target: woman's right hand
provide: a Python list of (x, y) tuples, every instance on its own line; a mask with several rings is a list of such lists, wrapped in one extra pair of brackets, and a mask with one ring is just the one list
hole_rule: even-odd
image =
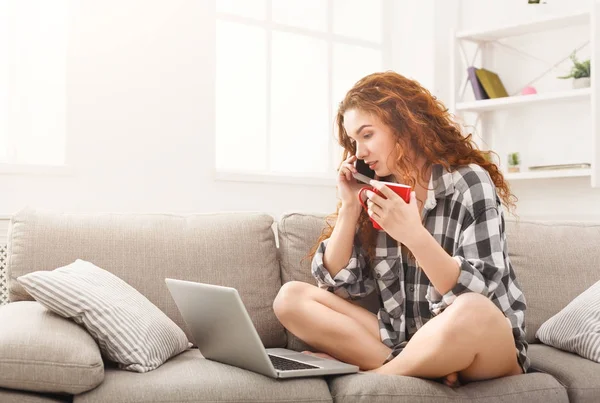
[(358, 198), (358, 194), (361, 188), (367, 185), (357, 181), (352, 174), (357, 171), (354, 165), (357, 156), (352, 155), (342, 163), (338, 171), (337, 181), (338, 195), (342, 202), (342, 206), (347, 206), (355, 208), (361, 208)]

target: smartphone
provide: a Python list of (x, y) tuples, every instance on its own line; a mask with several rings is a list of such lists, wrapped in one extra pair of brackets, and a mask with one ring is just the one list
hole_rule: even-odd
[(375, 177), (375, 171), (371, 170), (368, 165), (363, 161), (365, 160), (357, 159), (355, 165), (356, 168), (358, 172), (372, 179), (376, 178)]

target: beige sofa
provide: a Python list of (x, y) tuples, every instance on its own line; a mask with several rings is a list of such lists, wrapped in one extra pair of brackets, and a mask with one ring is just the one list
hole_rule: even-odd
[[(99, 385), (88, 391), (75, 394), (57, 394), (64, 383), (71, 386), (65, 390), (89, 389), (83, 375), (85, 368), (59, 376), (68, 364), (64, 354), (40, 368), (28, 348), (15, 352), (22, 360), (0, 360), (0, 402), (113, 402), (308, 402), (600, 402), (600, 368), (599, 364), (536, 342), (534, 335), (540, 325), (598, 279), (600, 256), (600, 225), (577, 223), (541, 223), (521, 221), (508, 223), (510, 254), (528, 303), (526, 316), (532, 366), (537, 372), (502, 379), (473, 383), (453, 390), (437, 382), (407, 377), (381, 376), (363, 373), (353, 375), (284, 380), (277, 380), (202, 358), (197, 349), (191, 349), (171, 359), (154, 371), (142, 374), (119, 370), (109, 363), (93, 370)], [(39, 306), (24, 291), (15, 279), (22, 274), (39, 270), (51, 270), (79, 259), (87, 260), (119, 276), (142, 293), (187, 332), (186, 328), (164, 284), (165, 277), (231, 286), (237, 288), (266, 347), (304, 348), (302, 344), (279, 324), (272, 310), (272, 303), (280, 286), (291, 279), (312, 282), (309, 260), (302, 260), (324, 226), (323, 216), (306, 214), (287, 214), (276, 224), (271, 216), (258, 213), (237, 213), (194, 215), (142, 214), (59, 214), (26, 209), (13, 216), (10, 227), (8, 267), (10, 302), (0, 312), (11, 307), (18, 313), (10, 323), (0, 323), (0, 341), (25, 324), (34, 326), (35, 334), (28, 336), (39, 343), (51, 335), (39, 319)], [(77, 332), (59, 339), (60, 347), (68, 351), (79, 342)], [(54, 393), (36, 393), (40, 388)]]

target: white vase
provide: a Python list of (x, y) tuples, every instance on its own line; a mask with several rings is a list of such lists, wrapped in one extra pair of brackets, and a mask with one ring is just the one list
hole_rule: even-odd
[(590, 77), (584, 77), (580, 78), (577, 78), (573, 79), (573, 88), (575, 89), (586, 88), (590, 87), (591, 83), (591, 81)]

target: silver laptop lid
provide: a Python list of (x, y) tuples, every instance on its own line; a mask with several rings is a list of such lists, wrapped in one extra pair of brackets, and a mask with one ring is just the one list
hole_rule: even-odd
[(257, 372), (268, 376), (277, 377), (277, 373), (270, 360), (259, 336), (236, 289), (232, 288), (167, 278), (165, 282), (183, 318), (190, 330), (194, 341), (205, 358)]

